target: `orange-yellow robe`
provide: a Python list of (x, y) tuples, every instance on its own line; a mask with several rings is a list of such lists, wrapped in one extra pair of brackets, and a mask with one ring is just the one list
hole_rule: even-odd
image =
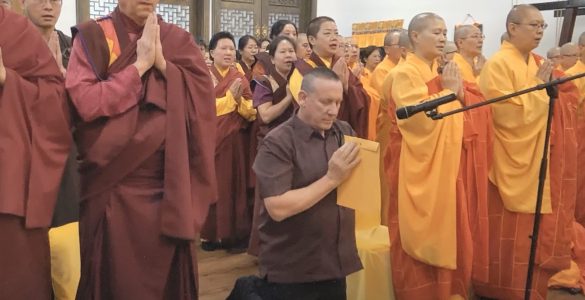
[[(578, 146), (577, 159), (577, 190), (576, 194), (577, 196), (575, 214), (576, 221), (585, 226), (585, 107), (584, 103), (585, 95), (585, 78), (580, 78), (573, 81), (579, 90), (579, 100), (577, 110), (577, 126), (576, 131)], [(580, 59), (574, 66), (566, 71), (567, 75), (576, 75), (585, 72), (585, 64)]]
[[(396, 157), (398, 157), (401, 143), (401, 137), (396, 123), (395, 106), (391, 98), (391, 88), (395, 71), (405, 60), (401, 59), (396, 67), (388, 71), (378, 91), (380, 101), (376, 123), (376, 140), (380, 145), (380, 167), (382, 210), (382, 225), (388, 225), (389, 200), (391, 192), (397, 193), (396, 188), (391, 191), (388, 185), (389, 168), (388, 163), (389, 158), (390, 160), (389, 147), (390, 142), (395, 146)], [(379, 64), (375, 71), (379, 69), (382, 64)], [(397, 176), (397, 168), (394, 175)]]
[[(484, 282), (488, 281), (489, 251), (488, 196), (488, 175), (493, 157), (493, 131), (491, 109), (488, 105), (467, 111), (464, 115), (467, 120), (466, 126), (471, 126), (467, 131), (470, 135), (464, 137), (463, 149), (466, 165), (464, 177), (467, 194), (467, 198), (473, 242), (473, 263), (472, 276), (474, 280)], [(471, 105), (485, 100), (479, 89), (471, 64), (459, 53), (455, 53), (453, 60), (459, 68), (464, 83), (466, 105)]]
[[(422, 113), (397, 122), (402, 138), (398, 170), (398, 194), (396, 199), (391, 199), (389, 221), (391, 245), (392, 276), (397, 299), (448, 299), (453, 296), (467, 298), (471, 281), (471, 260), (472, 244), (464, 180), (465, 163), (462, 151), (464, 138), (471, 133), (464, 132), (464, 117), (460, 114), (436, 121), (431, 120)], [(435, 65), (431, 67), (415, 55), (410, 55), (402, 66), (398, 67), (394, 75), (391, 90), (391, 96), (397, 107), (416, 104), (428, 99), (444, 96), (452, 92), (442, 88)], [(461, 106), (457, 100), (439, 107), (440, 111), (452, 110)]]
[[(492, 105), (494, 132), (494, 161), (490, 172), (489, 197), (490, 251), (489, 279), (487, 283), (474, 281), (474, 289), (477, 295), (499, 299), (523, 299), (530, 245), (529, 235), (532, 231), (540, 162), (542, 155), (548, 108), (548, 97), (545, 91), (537, 91)], [(545, 186), (537, 254), (532, 287), (532, 299), (546, 299), (548, 281), (555, 274), (570, 267), (572, 250), (576, 170), (576, 145), (574, 131), (574, 120), (576, 97), (571, 94), (570, 86), (565, 85), (560, 88), (560, 100), (556, 102), (551, 138), (549, 170)], [(534, 56), (530, 55), (527, 61), (511, 42), (504, 42), (500, 49), (485, 65), (480, 76), (479, 85), (486, 98), (494, 98), (533, 86), (541, 82), (536, 77), (538, 64)]]
[(368, 112), (368, 131), (367, 138), (370, 140), (375, 140), (377, 135), (377, 129), (376, 125), (377, 119), (380, 107), (380, 98), (379, 94), (372, 86), (372, 72), (364, 68), (360, 80), (365, 90), (370, 97), (370, 104)]
[(382, 89), (383, 83), (389, 73), (397, 64), (393, 62), (386, 56), (376, 67), (374, 71), (372, 72), (370, 81), (370, 85), (380, 94)]

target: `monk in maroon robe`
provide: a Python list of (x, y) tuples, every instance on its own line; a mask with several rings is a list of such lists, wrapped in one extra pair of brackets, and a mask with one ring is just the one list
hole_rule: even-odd
[(118, 8), (110, 15), (101, 19), (84, 23), (73, 29), (74, 41), (66, 85), (79, 118), (75, 137), (81, 160), (82, 201), (80, 209), (81, 275), (77, 299), (197, 299), (197, 268), (195, 239), (207, 215), (209, 204), (216, 200), (216, 181), (213, 161), (216, 123), (213, 88), (206, 64), (189, 33), (156, 17), (153, 12), (157, 1), (135, 3), (131, 0), (120, 0)]
[(69, 112), (67, 105), (62, 74), (47, 45), (36, 28), (24, 17), (9, 11), (4, 6), (0, 7), (0, 88), (0, 165), (0, 299), (26, 300), (24, 299), (46, 300), (51, 299), (51, 283), (48, 229), (51, 222), (61, 179), (71, 143), (69, 127)]
[(202, 246), (203, 250), (214, 250), (218, 247), (223, 247), (235, 252), (244, 252), (247, 245), (247, 240), (250, 230), (252, 216), (247, 201), (246, 180), (249, 172), (246, 168), (249, 153), (248, 144), (250, 122), (256, 118), (256, 112), (252, 104), (252, 95), (248, 82), (242, 73), (232, 66), (236, 56), (235, 43), (233, 36), (227, 32), (218, 32), (211, 38), (209, 47), (213, 62), (210, 71), (215, 88), (216, 104), (216, 112), (218, 119), (215, 158), (216, 171), (218, 184), (218, 201), (212, 205), (201, 234), (203, 241)]

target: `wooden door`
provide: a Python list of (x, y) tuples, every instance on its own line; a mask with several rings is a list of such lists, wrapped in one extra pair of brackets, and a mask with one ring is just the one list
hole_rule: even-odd
[(214, 4), (214, 20), (213, 33), (221, 31), (226, 31), (233, 34), (237, 42), (240, 37), (246, 35), (256, 35), (255, 29), (261, 28), (261, 16), (262, 0), (217, 0)]
[(227, 31), (232, 33), (235, 37), (237, 42), (239, 37), (247, 34), (256, 36), (258, 38), (267, 38), (272, 24), (278, 20), (285, 19), (293, 21), (296, 24), (300, 31), (304, 31), (305, 25), (314, 14), (314, 1), (308, 0), (214, 0), (213, 4), (214, 8), (212, 32)]
[[(157, 13), (161, 15), (166, 22), (172, 23), (190, 32), (196, 32), (195, 29), (199, 23), (195, 24), (198, 19), (196, 15), (200, 12), (195, 10), (201, 6), (197, 3), (203, 0), (161, 0), (157, 8)], [(114, 10), (118, 4), (118, 0), (77, 0), (77, 19), (78, 23), (91, 19), (96, 19), (105, 16)], [(70, 0), (62, 0), (65, 1), (72, 1)]]
[(269, 29), (277, 20), (289, 20), (295, 23), (300, 32), (304, 32), (306, 25), (311, 19), (311, 15), (312, 1), (306, 0), (263, 0), (262, 15), (262, 24), (267, 26)]

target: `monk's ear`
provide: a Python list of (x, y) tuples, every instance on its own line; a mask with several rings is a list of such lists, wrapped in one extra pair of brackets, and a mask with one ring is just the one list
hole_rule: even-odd
[(303, 90), (300, 90), (297, 98), (299, 106), (303, 107), (305, 105), (306, 101), (306, 100), (308, 96), (307, 92)]
[(313, 45), (314, 47), (316, 40), (317, 39), (313, 36), (308, 36), (308, 41), (312, 47)]
[(411, 39), (412, 46), (414, 46), (414, 45), (418, 44), (419, 32), (415, 31), (412, 31), (409, 35), (410, 41)]

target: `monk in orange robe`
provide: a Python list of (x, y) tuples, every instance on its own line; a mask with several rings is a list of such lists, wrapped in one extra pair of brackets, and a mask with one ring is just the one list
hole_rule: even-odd
[[(398, 173), (398, 194), (396, 200), (390, 203), (390, 226), (392, 276), (397, 299), (448, 299), (455, 298), (466, 299), (471, 285), (472, 253), (472, 243), (467, 204), (466, 172), (467, 168), (463, 141), (473, 135), (470, 120), (460, 113), (435, 122), (422, 113), (397, 123), (402, 139)], [(437, 72), (436, 60), (441, 54), (446, 42), (446, 27), (443, 18), (431, 13), (425, 13), (415, 16), (409, 25), (408, 31), (415, 53), (409, 56), (403, 64), (396, 69), (392, 82), (391, 97), (398, 107), (417, 104), (423, 101), (453, 94), (457, 94), (458, 100), (440, 106), (438, 111), (446, 111), (458, 108), (471, 96), (464, 88), (457, 66), (452, 62), (446, 63), (441, 76)]]
[[(489, 246), (488, 203), (488, 173), (491, 166), (492, 156), (493, 130), (490, 107), (486, 106), (474, 109), (464, 113), (472, 130), (468, 130), (472, 135), (465, 137), (463, 150), (466, 163), (465, 176), (468, 205), (473, 241), (473, 268), (472, 277), (478, 281), (487, 281), (489, 260), (488, 250)], [(485, 100), (479, 89), (476, 78), (478, 70), (482, 67), (484, 59), (482, 55), (482, 49), (484, 37), (479, 28), (473, 25), (462, 25), (455, 28), (454, 41), (458, 50), (453, 57), (453, 61), (458, 67), (461, 74), (466, 95), (465, 105), (471, 105)]]
[(399, 45), (401, 56), (398, 65), (389, 72), (383, 82), (379, 92), (380, 98), (380, 107), (376, 122), (377, 131), (376, 141), (380, 143), (380, 167), (381, 189), (381, 197), (382, 201), (381, 210), (382, 215), (381, 220), (383, 225), (388, 225), (389, 203), (391, 197), (396, 200), (397, 194), (398, 161), (402, 141), (402, 137), (398, 128), (395, 112), (396, 108), (394, 101), (391, 98), (391, 89), (394, 77), (397, 67), (403, 64), (409, 54), (411, 56), (412, 48), (407, 30), (401, 29), (399, 37)]
[(402, 52), (400, 47), (399, 40), (402, 29), (392, 29), (385, 35), (384, 40), (384, 50), (386, 54), (384, 58), (372, 73), (370, 81), (372, 87), (376, 90), (381, 94), (382, 85), (386, 77), (391, 70), (398, 64), (401, 59)]
[[(585, 102), (585, 78), (580, 78), (572, 82), (578, 87), (580, 96), (578, 101), (577, 114), (577, 126), (576, 130), (578, 146), (577, 177), (577, 196), (575, 212), (576, 221), (585, 226)], [(566, 71), (567, 75), (575, 75), (585, 73), (585, 31), (579, 38), (580, 58), (573, 67)]]
[(26, 300), (30, 299), (47, 300), (51, 299), (51, 265), (49, 247), (48, 228), (51, 223), (62, 177), (72, 141), (69, 124), (69, 114), (62, 74), (46, 43), (35, 26), (24, 17), (13, 12), (0, 5), (0, 71), (0, 138), (1, 142), (0, 169), (0, 299)]
[[(492, 105), (492, 111), (494, 131), (493, 162), (489, 177), (488, 195), (489, 223), (489, 282), (474, 281), (474, 289), (477, 294), (486, 297), (500, 299), (523, 299), (524, 293), (531, 241), (528, 237), (532, 234), (540, 165), (542, 157), (549, 101), (546, 91), (535, 91)], [(576, 145), (574, 133), (574, 109), (577, 97), (574, 92), (574, 85), (568, 84), (559, 87), (559, 99), (555, 105), (550, 148), (550, 160), (544, 190), (539, 238), (532, 285), (531, 299), (546, 299), (549, 280), (554, 275), (571, 267), (571, 257), (580, 252), (575, 246), (574, 212), (576, 171)], [(485, 98), (493, 98), (531, 87), (549, 80), (554, 67), (551, 61), (543, 61), (530, 52), (538, 46), (546, 26), (540, 10), (530, 5), (517, 5), (509, 12), (506, 23), (508, 36), (497, 53), (486, 63), (480, 75), (479, 86)], [(555, 287), (562, 287), (566, 281), (580, 282), (580, 270), (567, 275), (574, 275), (572, 280), (556, 280)]]

